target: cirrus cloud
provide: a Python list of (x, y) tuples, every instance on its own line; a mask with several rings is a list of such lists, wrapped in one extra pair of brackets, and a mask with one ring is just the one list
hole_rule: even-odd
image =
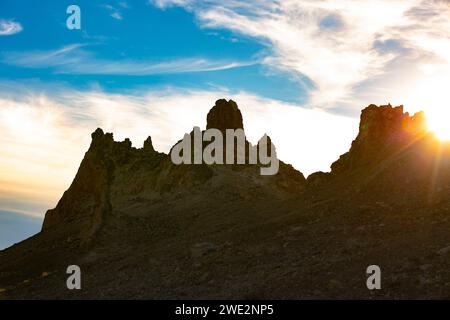
[(82, 49), (87, 44), (72, 44), (55, 50), (8, 52), (2, 52), (0, 56), (0, 62), (21, 67), (30, 68), (53, 68), (56, 73), (66, 74), (129, 75), (140, 76), (160, 74), (170, 74), (196, 72), (205, 72), (230, 69), (257, 64), (259, 60), (243, 61), (217, 60), (212, 60), (200, 57), (181, 58), (172, 60), (154, 61), (110, 60), (97, 58), (92, 52)]
[(273, 53), (263, 61), (268, 65), (308, 77), (315, 84), (309, 95), (309, 106), (331, 110), (335, 109), (356, 115), (360, 108), (370, 102), (380, 104), (387, 100), (395, 104), (410, 103), (409, 108), (417, 110), (428, 106), (417, 105), (431, 97), (439, 97), (440, 103), (450, 100), (448, 90), (432, 85), (433, 79), (450, 79), (450, 18), (450, 2), (446, 0), (335, 0), (257, 0), (252, 2), (235, 0), (229, 1), (210, 0), (206, 1), (190, 0), (152, 0), (154, 6), (164, 9), (174, 6), (180, 6), (193, 13), (203, 28), (226, 29), (258, 39), (269, 47)]
[(0, 36), (6, 36), (15, 34), (20, 32), (24, 29), (23, 28), (21, 24), (11, 20), (0, 20)]

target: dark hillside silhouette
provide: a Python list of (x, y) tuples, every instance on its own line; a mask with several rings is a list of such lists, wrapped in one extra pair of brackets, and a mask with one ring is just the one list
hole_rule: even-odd
[[(41, 233), (0, 252), (0, 297), (19, 299), (26, 298), (184, 298), (246, 298), (257, 299), (280, 298), (450, 298), (450, 148), (427, 131), (423, 114), (409, 115), (400, 107), (370, 105), (362, 111), (359, 132), (348, 151), (332, 164), (330, 173), (317, 172), (307, 177), (281, 161), (278, 175), (261, 177), (258, 165), (174, 165), (169, 155), (155, 151), (150, 136), (141, 149), (133, 147), (128, 139), (121, 142), (114, 141), (112, 134), (98, 129), (92, 134), (92, 142), (69, 189), (65, 192), (55, 208), (47, 211)], [(218, 100), (207, 116), (206, 128), (245, 128), (241, 113), (234, 101)], [(73, 264), (81, 266), (83, 289), (70, 291), (66, 288), (66, 267)], [(382, 290), (369, 291), (366, 286), (366, 267), (375, 264), (382, 269)]]

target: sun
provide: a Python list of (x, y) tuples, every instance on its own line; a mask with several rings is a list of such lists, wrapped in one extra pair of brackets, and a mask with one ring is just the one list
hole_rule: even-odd
[(426, 115), (427, 121), (427, 126), (429, 130), (435, 134), (438, 139), (443, 140), (450, 140), (450, 107), (448, 108), (443, 108), (440, 110), (432, 110), (428, 111)]
[(441, 68), (435, 68), (426, 72), (430, 74), (424, 74), (422, 78), (418, 80), (407, 90), (403, 96), (407, 105), (412, 112), (424, 111), (428, 130), (435, 134), (436, 137), (441, 140), (450, 140), (450, 90), (448, 85), (450, 82), (450, 66), (444, 66)]

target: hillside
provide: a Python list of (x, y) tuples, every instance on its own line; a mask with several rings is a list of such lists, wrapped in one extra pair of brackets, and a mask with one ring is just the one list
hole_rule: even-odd
[[(400, 107), (370, 105), (362, 111), (359, 132), (348, 151), (333, 163), (329, 173), (318, 172), (307, 177), (281, 161), (278, 175), (260, 176), (259, 165), (174, 165), (169, 155), (155, 151), (150, 136), (141, 149), (134, 148), (129, 140), (116, 142), (111, 134), (98, 129), (92, 134), (92, 142), (71, 185), (54, 209), (48, 210), (40, 233), (0, 253), (0, 297), (16, 299), (31, 298), (111, 298), (186, 299), (353, 298), (450, 298), (450, 147), (436, 140), (426, 129), (422, 113), (411, 116)], [(218, 100), (207, 116), (206, 128), (245, 128), (242, 115), (234, 101)], [(369, 291), (366, 286), (366, 267), (373, 264), (380, 265), (382, 272), (382, 290)], [(82, 271), (82, 290), (69, 291), (66, 287), (66, 266), (78, 264)]]

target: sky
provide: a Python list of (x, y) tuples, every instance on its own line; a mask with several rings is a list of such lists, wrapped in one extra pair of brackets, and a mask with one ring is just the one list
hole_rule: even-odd
[[(20, 218), (26, 215), (42, 219), (47, 209), (54, 207), (64, 191), (68, 188), (90, 143), (90, 134), (98, 127), (113, 133), (116, 140), (131, 139), (135, 147), (141, 147), (147, 136), (151, 135), (156, 149), (164, 153), (195, 125), (205, 128), (207, 112), (218, 98), (235, 99), (243, 113), (245, 130), (251, 142), (255, 142), (266, 132), (276, 145), (279, 158), (307, 175), (316, 171), (329, 171), (331, 163), (347, 150), (357, 133), (360, 110), (370, 104), (403, 104), (408, 112), (424, 111), (441, 126), (447, 128), (448, 110), (450, 74), (450, 1), (438, 0), (295, 0), (272, 1), (158, 0), (64, 1), (0, 0), (0, 210)], [(66, 22), (70, 15), (65, 11), (73, 3), (80, 8), (80, 29), (68, 29)]]
[(0, 250), (11, 246), (12, 244), (17, 243), (33, 235), (40, 231), (42, 223), (41, 219), (31, 216), (8, 212), (0, 211)]

